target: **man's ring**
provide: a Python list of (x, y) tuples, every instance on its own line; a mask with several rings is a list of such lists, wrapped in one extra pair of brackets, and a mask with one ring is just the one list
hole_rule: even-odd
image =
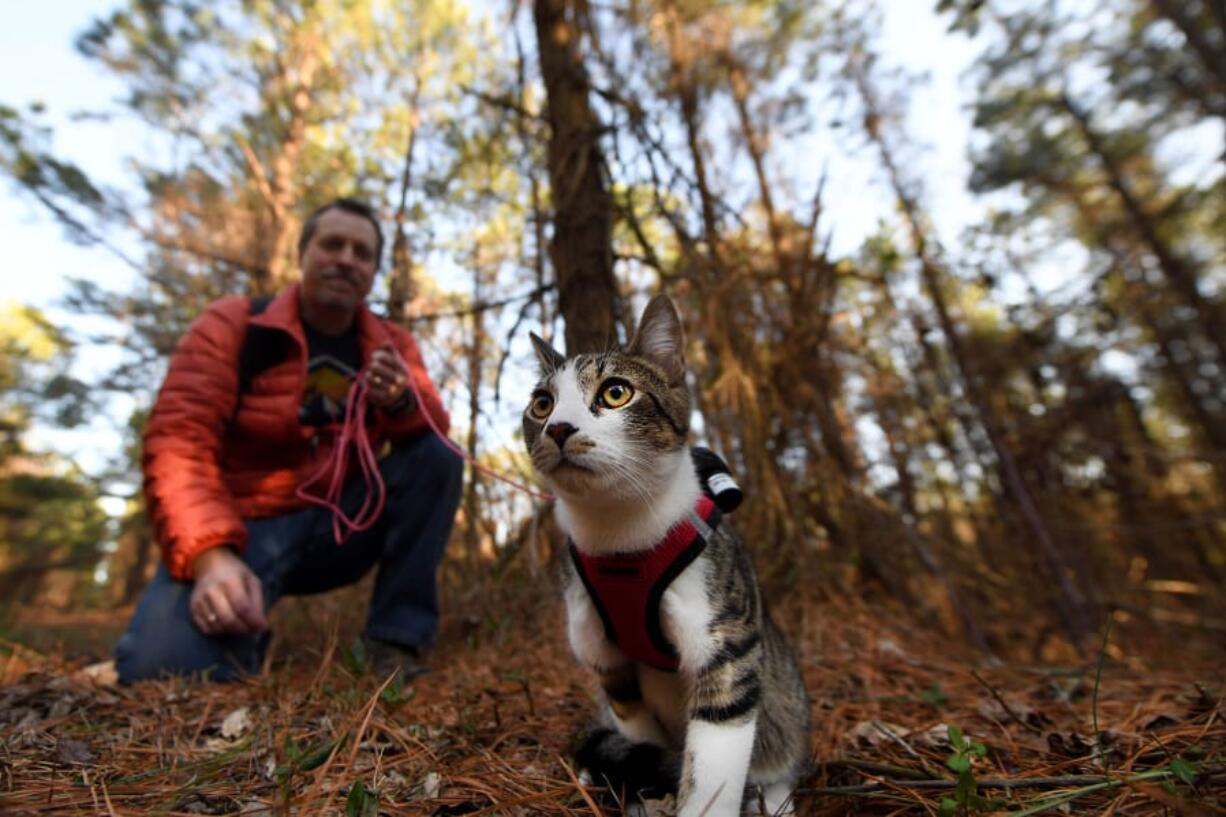
[(206, 615), (206, 621), (211, 624), (216, 623), (218, 619), (217, 615), (211, 612)]

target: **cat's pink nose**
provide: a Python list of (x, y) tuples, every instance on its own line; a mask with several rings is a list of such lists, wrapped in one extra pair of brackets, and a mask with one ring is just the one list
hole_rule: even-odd
[(578, 429), (570, 423), (562, 422), (549, 424), (546, 429), (546, 434), (552, 438), (560, 450), (564, 447), (566, 440), (574, 434)]

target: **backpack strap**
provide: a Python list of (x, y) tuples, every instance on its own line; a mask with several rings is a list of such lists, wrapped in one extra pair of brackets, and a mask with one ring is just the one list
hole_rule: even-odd
[[(256, 376), (284, 359), (286, 350), (282, 331), (266, 327), (255, 326), (248, 323), (238, 357), (238, 396), (248, 393), (252, 382)], [(250, 299), (249, 317), (260, 315), (267, 309), (272, 300), (271, 296), (259, 296)]]

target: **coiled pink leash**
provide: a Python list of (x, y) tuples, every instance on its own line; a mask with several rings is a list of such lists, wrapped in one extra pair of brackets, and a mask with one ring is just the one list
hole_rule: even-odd
[[(366, 429), (368, 387), (362, 374), (353, 378), (346, 398), (344, 417), (339, 429), (333, 450), (320, 469), (296, 489), (296, 496), (303, 501), (331, 510), (334, 539), (338, 545), (343, 544), (352, 534), (369, 529), (376, 523), (383, 510), (386, 498), (386, 486), (379, 471), (377, 457), (371, 445)], [(363, 504), (351, 518), (340, 507), (351, 446), (355, 451), (360, 475), (366, 488)], [(309, 489), (325, 479), (329, 482), (322, 496), (313, 495)]]
[[(332, 452), (320, 469), (296, 488), (296, 497), (308, 503), (331, 510), (334, 539), (338, 545), (343, 544), (352, 534), (370, 529), (378, 520), (386, 502), (386, 487), (378, 468), (378, 459), (367, 436), (366, 421), (369, 390), (364, 376), (360, 374), (353, 377), (345, 402), (345, 411)], [(502, 475), (482, 465), (455, 443), (441, 430), (428, 410), (412, 371), (402, 360), (406, 381), (429, 428), (446, 447), (481, 472), (541, 500), (554, 499), (551, 494), (539, 491)], [(363, 504), (353, 516), (349, 517), (341, 506), (350, 448), (354, 449), (361, 478), (366, 488)], [(321, 497), (309, 490), (327, 479), (327, 487)]]

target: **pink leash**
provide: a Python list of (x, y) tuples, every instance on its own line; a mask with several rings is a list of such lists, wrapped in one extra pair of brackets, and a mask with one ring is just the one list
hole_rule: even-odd
[(535, 498), (547, 501), (555, 498), (551, 494), (538, 491), (524, 484), (515, 481), (481, 465), (477, 460), (457, 445), (445, 434), (440, 430), (431, 414), (425, 408), (425, 403), (411, 370), (406, 364), (405, 369), (407, 376), (407, 382), (414, 395), (418, 408), (422, 413), (431, 429), (444, 445), (459, 456), (477, 470), (519, 490)]
[[(352, 533), (364, 531), (373, 526), (382, 512), (386, 497), (386, 487), (378, 468), (377, 458), (366, 433), (367, 386), (363, 377), (354, 376), (345, 403), (345, 413), (333, 450), (320, 469), (296, 489), (297, 498), (331, 510), (334, 539), (338, 545), (343, 544)], [(345, 514), (340, 502), (348, 465), (348, 452), (351, 445), (356, 451), (361, 477), (367, 489), (363, 503), (352, 518)], [(310, 494), (308, 489), (330, 476), (323, 497)]]
[[(345, 403), (345, 413), (333, 450), (320, 469), (296, 489), (296, 496), (306, 502), (331, 510), (334, 539), (339, 546), (355, 533), (367, 530), (376, 523), (385, 505), (386, 487), (378, 468), (378, 459), (371, 445), (366, 428), (368, 388), (363, 375), (353, 377)], [(411, 369), (405, 364), (406, 381), (414, 396), (417, 409), (421, 412), (429, 427), (445, 446), (480, 471), (538, 499), (549, 500), (553, 496), (512, 480), (482, 465), (444, 434), (428, 411)], [(349, 448), (355, 448), (361, 477), (366, 488), (364, 502), (352, 518), (346, 514), (340, 504), (348, 463)], [(308, 490), (327, 478), (328, 484), (323, 496), (312, 495)]]

